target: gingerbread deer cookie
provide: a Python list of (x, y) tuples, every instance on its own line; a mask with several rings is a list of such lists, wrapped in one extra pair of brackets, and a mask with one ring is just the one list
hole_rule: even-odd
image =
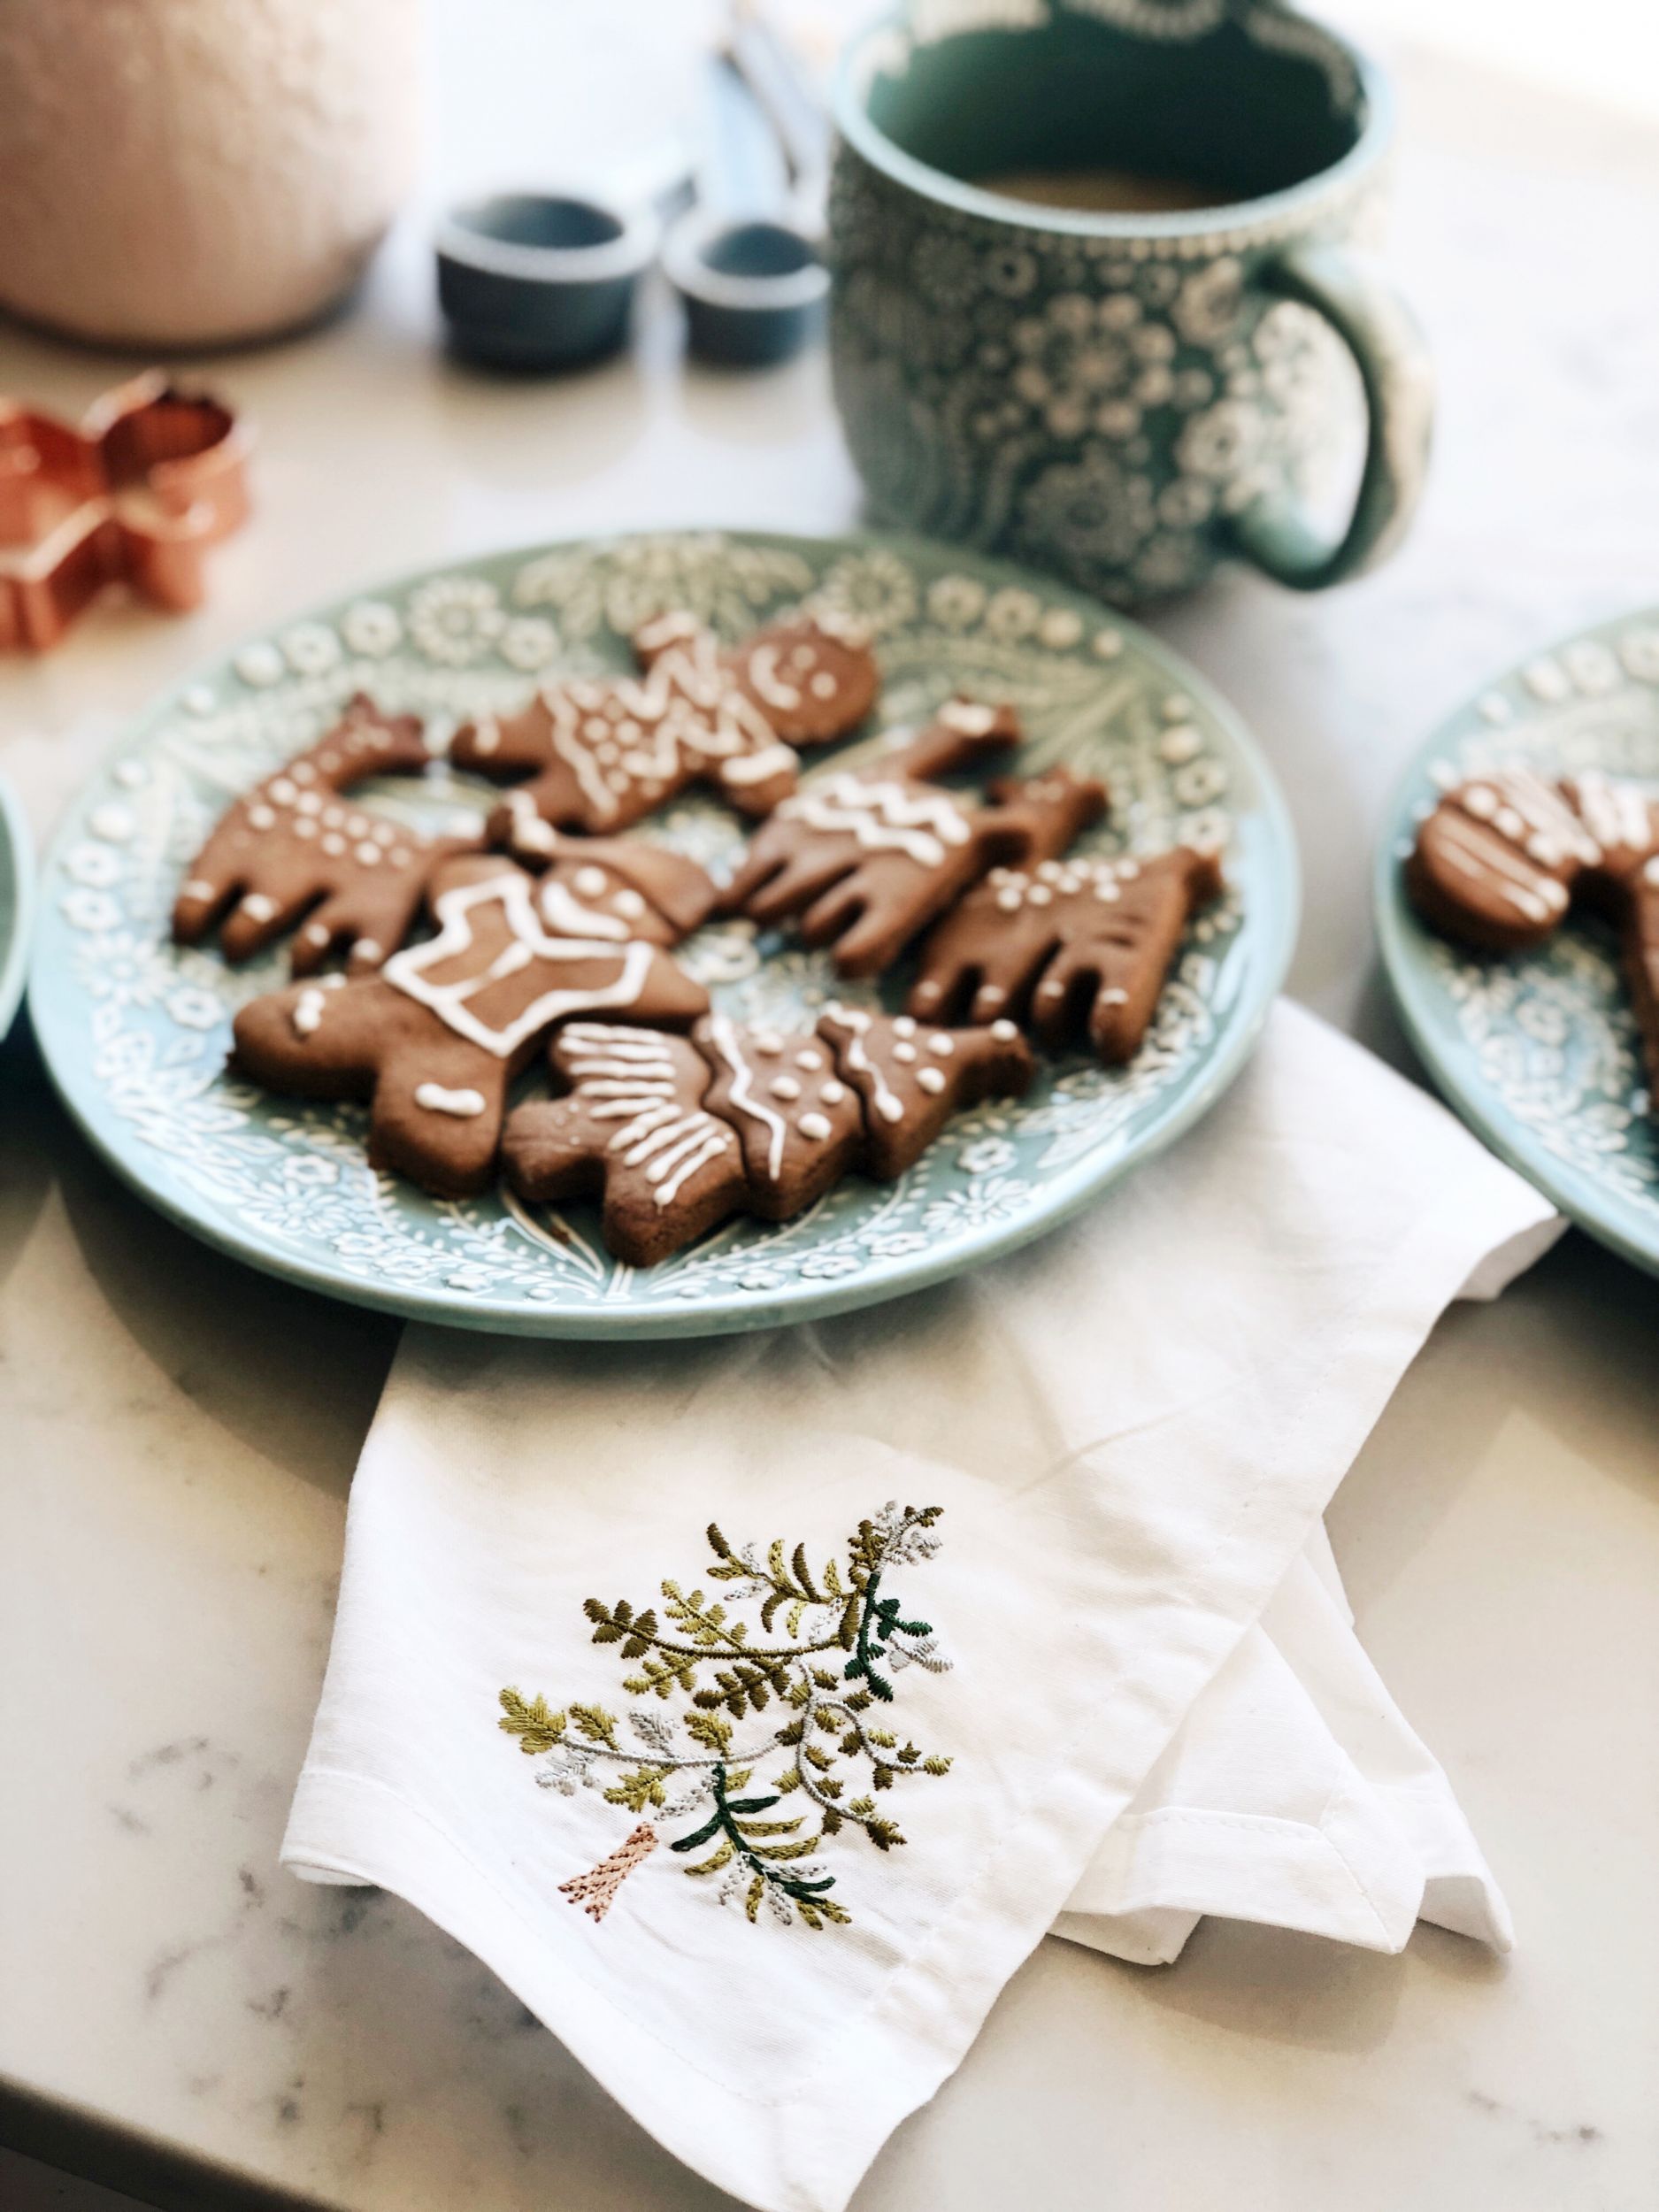
[(1027, 1023), (1047, 1048), (1063, 1050), (1084, 1035), (1106, 1065), (1126, 1062), (1141, 1046), (1190, 916), (1221, 890), (1221, 871), (1214, 855), (1179, 848), (1156, 856), (1045, 860), (1031, 870), (995, 869), (938, 926), (921, 951), (919, 974), (908, 1000), (911, 1012), (921, 1019), (987, 1022), (1007, 1015)]
[(349, 980), (336, 976), (267, 994), (246, 1005), (234, 1018), (233, 1067), (271, 1090), (309, 1098), (365, 1098), (370, 1103), (369, 1158), (442, 1196), (466, 1195), (486, 1187), (493, 1171), (509, 1087), (549, 1030), (566, 1020), (606, 1011), (641, 1023), (686, 1028), (708, 1008), (707, 994), (657, 943), (617, 933), (614, 915), (587, 907), (557, 880), (537, 883), (508, 861), (478, 855), (442, 864), (434, 876), (430, 900), (438, 933), (390, 958), (378, 975)]
[(764, 816), (795, 788), (799, 770), (795, 746), (825, 741), (855, 728), (873, 703), (879, 680), (874, 660), (861, 639), (821, 618), (776, 626), (724, 652), (709, 632), (682, 616), (670, 614), (645, 626), (634, 641), (643, 672), (634, 678), (573, 680), (544, 687), (518, 715), (475, 721), (457, 732), (450, 753), (457, 764), (503, 781), (528, 778), (491, 820), (492, 836), (523, 840), (531, 814), (557, 829), (606, 833), (629, 827), (695, 782), (709, 782), (746, 815)]
[(1032, 1073), (1031, 1053), (1010, 1023), (983, 1030), (925, 1032), (910, 1020), (832, 1007), (811, 1033), (786, 1034), (714, 1014), (697, 1024), (689, 1041), (626, 1025), (572, 1022), (553, 1038), (549, 1058), (565, 1094), (518, 1108), (508, 1122), (503, 1161), (513, 1188), (535, 1203), (601, 1194), (603, 1239), (614, 1256), (633, 1265), (653, 1265), (737, 1213), (780, 1222), (800, 1214), (854, 1169), (888, 1180), (913, 1164), (956, 1107), (1025, 1091)]
[(365, 695), (358, 694), (327, 735), (230, 805), (189, 868), (175, 903), (172, 931), (180, 944), (196, 944), (222, 917), (219, 946), (229, 962), (244, 961), (298, 926), (291, 965), (296, 976), (316, 972), (336, 949), (345, 949), (353, 972), (371, 971), (402, 943), (418, 911), (427, 877), (444, 856), (471, 849), (474, 839), (433, 840), (353, 806), (344, 794), (367, 776), (421, 772), (429, 758), (415, 717), (384, 717)]
[(767, 926), (795, 918), (808, 946), (833, 945), (836, 968), (848, 978), (872, 977), (892, 964), (909, 942), (992, 864), (1060, 852), (1105, 809), (1104, 786), (1059, 771), (1026, 783), (997, 783), (982, 806), (928, 780), (1017, 742), (1020, 730), (1011, 711), (955, 700), (921, 736), (872, 765), (819, 777), (784, 803), (752, 840), (720, 905)]

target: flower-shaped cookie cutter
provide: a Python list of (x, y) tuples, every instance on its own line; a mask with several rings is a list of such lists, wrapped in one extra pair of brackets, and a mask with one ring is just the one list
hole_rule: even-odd
[(159, 373), (148, 373), (110, 392), (96, 403), (79, 426), (0, 400), (0, 648), (49, 649), (93, 598), (111, 583), (123, 582), (153, 603), (172, 610), (188, 610), (204, 597), (204, 551), (241, 525), (248, 511), (245, 465), (250, 440), (229, 409), (211, 396), (178, 390)]

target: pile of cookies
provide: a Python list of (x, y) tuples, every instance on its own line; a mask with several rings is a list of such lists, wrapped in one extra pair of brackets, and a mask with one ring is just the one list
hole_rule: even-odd
[(1424, 819), (1404, 873), (1408, 892), (1422, 918), (1439, 933), (1479, 950), (1500, 954), (1529, 951), (1544, 942), (1578, 905), (1610, 919), (1618, 932), (1652, 1097), (1659, 1102), (1659, 803), (1634, 785), (1595, 772), (1550, 782), (1522, 766), (1460, 780), (1448, 772), (1440, 800)]
[[(353, 803), (365, 778), (423, 772), (430, 758), (418, 723), (356, 697), (327, 735), (234, 803), (186, 873), (173, 918), (178, 941), (196, 944), (214, 927), (233, 962), (292, 934), (293, 985), (251, 1000), (235, 1017), (233, 1067), (284, 1095), (368, 1102), (370, 1160), (443, 1197), (478, 1193), (499, 1172), (528, 1201), (601, 1196), (606, 1245), (626, 1263), (649, 1265), (734, 1214), (790, 1219), (852, 1171), (887, 1180), (905, 1171), (957, 1108), (1025, 1090), (1033, 1067), (1025, 1028), (1056, 1050), (1087, 1038), (1103, 1062), (1123, 1062), (1140, 1046), (1189, 917), (1222, 886), (1216, 855), (1183, 849), (1148, 858), (1067, 857), (1075, 839), (1106, 810), (1105, 787), (1062, 770), (965, 795), (939, 780), (1010, 753), (1022, 734), (1011, 710), (956, 700), (922, 733), (898, 733), (876, 761), (799, 784), (800, 751), (850, 733), (872, 710), (879, 677), (865, 639), (824, 615), (779, 622), (729, 649), (688, 618), (673, 613), (641, 630), (636, 675), (549, 684), (516, 716), (467, 724), (449, 749), (454, 763), (508, 786), (480, 838), (428, 840)], [(849, 979), (875, 978), (919, 945), (909, 1013), (894, 1018), (833, 1005), (808, 1034), (736, 1025), (672, 956), (672, 949), (715, 912), (793, 929)], [(708, 784), (761, 825), (723, 889), (694, 862), (625, 831), (695, 783)], [(556, 1095), (508, 1110), (515, 1079), (545, 1049)]]

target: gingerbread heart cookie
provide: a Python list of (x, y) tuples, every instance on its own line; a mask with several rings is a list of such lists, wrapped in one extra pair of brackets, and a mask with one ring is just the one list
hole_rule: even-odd
[(172, 933), (180, 944), (196, 944), (221, 919), (219, 948), (232, 963), (246, 960), (297, 926), (291, 966), (297, 976), (317, 972), (336, 950), (344, 949), (353, 972), (371, 971), (402, 943), (419, 910), (433, 867), (448, 854), (471, 849), (478, 841), (460, 838), (435, 841), (352, 805), (343, 795), (368, 776), (422, 772), (429, 762), (418, 718), (383, 716), (365, 695), (358, 694), (328, 734), (230, 805), (189, 868), (174, 905)]
[(442, 1196), (468, 1195), (487, 1187), (495, 1164), (508, 1087), (553, 1026), (603, 1010), (644, 1023), (686, 1028), (709, 1007), (707, 995), (657, 943), (616, 935), (611, 917), (585, 907), (560, 885), (540, 884), (499, 856), (472, 856), (440, 865), (430, 890), (436, 935), (389, 958), (380, 974), (348, 981), (336, 977), (265, 995), (240, 1010), (234, 1024), (233, 1067), (271, 1090), (312, 1098), (365, 1098), (371, 1103), (369, 1158)]
[(1436, 931), (1482, 949), (1509, 953), (1531, 949), (1549, 935), (1566, 913), (1578, 875), (1602, 861), (1601, 848), (1560, 788), (1524, 768), (1512, 768), (1453, 784), (1422, 824), (1404, 874), (1409, 895), (1424, 918)]
[[(644, 626), (635, 642), (644, 670), (639, 677), (572, 680), (544, 687), (518, 715), (476, 721), (457, 731), (450, 753), (457, 764), (504, 782), (525, 777), (515, 817), (523, 839), (526, 805), (554, 828), (603, 833), (627, 828), (694, 783), (710, 783), (745, 814), (764, 816), (795, 788), (799, 771), (795, 744), (818, 742), (852, 729), (869, 710), (879, 680), (869, 649), (804, 620), (761, 632), (731, 652), (723, 651), (710, 633), (681, 616), (667, 616)], [(508, 804), (491, 821), (492, 836), (511, 835), (516, 810)]]
[(803, 941), (813, 948), (833, 945), (836, 968), (849, 979), (873, 976), (893, 964), (909, 942), (993, 864), (1061, 850), (1105, 809), (1104, 786), (1060, 771), (1026, 783), (1000, 782), (982, 806), (929, 780), (1016, 742), (1019, 728), (1010, 711), (953, 701), (922, 735), (875, 764), (819, 777), (784, 803), (752, 840), (720, 904), (764, 926), (796, 919)]
[(987, 1022), (1006, 1015), (1027, 1023), (1046, 1048), (1062, 1051), (1084, 1035), (1104, 1064), (1119, 1064), (1133, 1056), (1146, 1033), (1189, 918), (1223, 887), (1216, 856), (1179, 848), (1156, 856), (1045, 860), (1031, 870), (996, 869), (939, 925), (924, 948), (909, 1007), (918, 1018)]

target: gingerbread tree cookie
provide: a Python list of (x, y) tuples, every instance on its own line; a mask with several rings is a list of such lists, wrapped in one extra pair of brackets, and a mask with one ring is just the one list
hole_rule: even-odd
[(722, 650), (711, 634), (678, 615), (646, 625), (635, 641), (644, 671), (634, 678), (573, 680), (544, 687), (517, 716), (477, 720), (458, 731), (450, 751), (456, 764), (506, 782), (523, 777), (517, 806), (504, 805), (492, 820), (492, 836), (524, 835), (526, 806), (554, 828), (603, 833), (627, 828), (695, 782), (710, 782), (743, 813), (764, 816), (795, 788), (799, 767), (795, 745), (824, 741), (856, 727), (871, 708), (879, 679), (867, 646), (820, 621), (800, 620), (763, 631), (730, 652)]
[(244, 961), (301, 924), (291, 959), (296, 976), (317, 972), (335, 949), (345, 949), (353, 972), (371, 971), (403, 942), (419, 907), (426, 879), (438, 861), (474, 843), (465, 838), (435, 841), (354, 807), (342, 795), (368, 776), (424, 771), (429, 758), (415, 717), (384, 717), (365, 695), (357, 695), (328, 735), (232, 803), (188, 869), (174, 907), (173, 933), (180, 944), (198, 943), (222, 917), (219, 945), (227, 961)]
[(1046, 1048), (1064, 1050), (1084, 1033), (1103, 1064), (1117, 1064), (1132, 1058), (1145, 1035), (1188, 918), (1222, 888), (1219, 865), (1214, 855), (1180, 848), (1156, 856), (1046, 860), (1029, 870), (996, 869), (940, 924), (922, 950), (919, 978), (910, 994), (910, 1010), (921, 1019), (989, 1021), (1006, 1015), (1028, 1022)]
[(684, 1029), (708, 1008), (707, 994), (656, 943), (616, 936), (611, 917), (584, 907), (559, 885), (534, 882), (509, 861), (477, 856), (443, 864), (432, 880), (435, 936), (390, 958), (378, 976), (294, 986), (256, 998), (235, 1017), (233, 1065), (271, 1090), (311, 1098), (365, 1098), (370, 1102), (369, 1158), (440, 1195), (466, 1195), (486, 1187), (493, 1171), (509, 1087), (549, 1030), (564, 1021), (602, 1011)]
[(929, 779), (1015, 742), (1019, 727), (1010, 711), (953, 701), (923, 735), (874, 765), (819, 776), (785, 803), (752, 840), (721, 904), (764, 926), (795, 918), (809, 947), (833, 946), (836, 967), (847, 978), (873, 977), (893, 964), (909, 942), (991, 866), (1059, 852), (1104, 810), (1104, 786), (1060, 770), (1025, 783), (999, 782), (985, 805), (960, 796)]
[(608, 1249), (630, 1265), (655, 1264), (738, 1212), (780, 1222), (803, 1212), (855, 1168), (881, 1180), (895, 1178), (918, 1159), (952, 1111), (991, 1095), (1019, 1095), (1031, 1080), (1032, 1054), (1010, 1023), (954, 1033), (922, 1030), (913, 1020), (833, 1007), (811, 1033), (789, 1035), (711, 1014), (686, 1040), (612, 1022), (572, 1022), (553, 1038), (549, 1056), (565, 1094), (518, 1108), (508, 1120), (503, 1162), (513, 1188), (535, 1203), (595, 1194), (603, 1198), (602, 1233)]

